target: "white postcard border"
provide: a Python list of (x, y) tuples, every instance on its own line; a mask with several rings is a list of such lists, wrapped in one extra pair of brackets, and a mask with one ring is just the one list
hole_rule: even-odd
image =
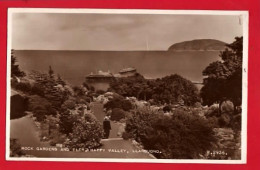
[[(237, 11), (215, 10), (170, 10), (130, 9), (89, 9), (77, 8), (79, 9), (71, 8), (8, 8), (7, 37), (7, 79), (6, 86), (7, 84), (6, 103), (6, 160), (11, 161), (42, 161), (75, 162), (118, 162), (141, 163), (195, 163), (218, 164), (246, 164), (247, 160), (247, 115), (248, 77), (248, 25), (249, 27), (248, 11)], [(11, 78), (11, 61), (12, 19), (12, 13), (85, 13), (94, 14), (92, 13), (101, 14), (151, 14), (188, 15), (234, 15), (242, 17), (243, 25), (243, 74), (242, 78), (243, 83), (242, 88), (242, 119), (241, 142), (241, 160), (213, 160), (191, 159), (130, 159), (108, 158), (24, 158), (26, 157), (18, 158), (10, 157), (10, 106), (11, 86), (10, 82)]]

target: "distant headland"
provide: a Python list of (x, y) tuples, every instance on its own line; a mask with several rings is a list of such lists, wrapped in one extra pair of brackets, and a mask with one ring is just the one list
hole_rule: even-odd
[(195, 39), (195, 40), (180, 42), (181, 43), (176, 43), (172, 45), (168, 48), (168, 51), (220, 51), (225, 49), (226, 47), (226, 43), (218, 40), (210, 39)]

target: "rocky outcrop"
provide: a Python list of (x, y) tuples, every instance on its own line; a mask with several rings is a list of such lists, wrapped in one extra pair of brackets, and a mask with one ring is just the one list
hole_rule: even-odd
[(195, 39), (197, 40), (187, 41), (186, 41), (174, 44), (171, 46), (170, 46), (168, 50), (171, 51), (221, 51), (225, 49), (226, 47), (226, 43), (223, 42), (218, 40), (210, 39)]
[(16, 119), (22, 117), (26, 115), (25, 111), (28, 109), (28, 101), (27, 97), (24, 96), (18, 93), (12, 93), (11, 100), (11, 101), (10, 118), (12, 119)]

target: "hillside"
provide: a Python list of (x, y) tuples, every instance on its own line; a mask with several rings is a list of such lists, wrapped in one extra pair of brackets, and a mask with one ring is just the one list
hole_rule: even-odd
[(226, 43), (218, 40), (210, 39), (195, 39), (197, 40), (187, 41), (186, 41), (174, 44), (171, 46), (170, 46), (168, 50), (171, 51), (220, 51), (225, 49), (225, 47)]

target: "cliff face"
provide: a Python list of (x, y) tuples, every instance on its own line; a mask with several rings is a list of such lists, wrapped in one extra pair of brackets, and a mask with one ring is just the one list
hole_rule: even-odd
[(210, 39), (195, 39), (197, 40), (187, 41), (186, 41), (174, 44), (167, 49), (170, 51), (220, 51), (225, 49), (226, 47), (226, 43), (223, 42), (218, 40)]
[(26, 115), (25, 111), (28, 109), (28, 98), (24, 95), (12, 89), (11, 92), (11, 100), (10, 117), (12, 119), (16, 119), (22, 117)]

